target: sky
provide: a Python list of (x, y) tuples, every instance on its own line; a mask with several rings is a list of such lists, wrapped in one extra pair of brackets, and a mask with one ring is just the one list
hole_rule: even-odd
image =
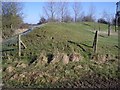
[[(23, 8), (24, 22), (26, 23), (33, 24), (37, 24), (39, 21), (41, 16), (44, 16), (45, 14), (43, 10), (43, 7), (46, 6), (46, 2), (23, 2)], [(82, 6), (82, 9), (84, 12), (86, 16), (89, 11), (89, 8), (91, 5), (95, 7), (95, 12), (96, 10), (95, 15), (96, 19), (100, 18), (101, 16), (102, 18), (103, 13), (102, 15), (103, 11), (105, 11), (111, 14), (111, 15), (115, 15), (116, 9), (116, 2), (80, 2)], [(68, 6), (70, 13), (71, 11), (71, 16), (73, 16), (73, 10), (72, 8), (73, 2), (69, 2), (69, 6)]]

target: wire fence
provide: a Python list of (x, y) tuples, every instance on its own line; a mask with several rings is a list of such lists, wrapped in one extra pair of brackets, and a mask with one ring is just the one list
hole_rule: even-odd
[(11, 50), (9, 51), (16, 49), (17, 48), (16, 44), (18, 44), (18, 39), (19, 41), (18, 36), (19, 35), (23, 36), (27, 34), (36, 28), (43, 26), (44, 26), (44, 24), (42, 25), (32, 26), (27, 30), (24, 32), (17, 34), (16, 35), (11, 37), (7, 39), (2, 41), (2, 51), (7, 51)]
[(15, 44), (16, 45), (18, 41), (18, 36), (16, 36), (18, 35), (14, 36), (8, 39), (4, 40), (3, 39), (2, 46), (2, 51), (8, 51), (12, 49), (16, 49), (16, 48)]

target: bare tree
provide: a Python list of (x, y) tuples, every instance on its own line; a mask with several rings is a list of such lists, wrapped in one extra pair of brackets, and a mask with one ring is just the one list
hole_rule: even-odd
[(58, 12), (58, 15), (60, 12), (61, 22), (63, 22), (65, 17), (68, 12), (68, 8), (66, 7), (68, 7), (68, 3), (66, 2), (61, 2), (59, 3), (60, 5)]
[(68, 8), (68, 5), (70, 4), (66, 3), (65, 6), (66, 7), (64, 11), (63, 20), (65, 22), (72, 22), (73, 21), (73, 17), (72, 19), (70, 12), (71, 13)]
[(22, 11), (23, 5), (22, 7), (22, 3), (14, 2), (3, 2), (2, 5), (2, 19), (3, 33), (4, 36), (7, 37), (12, 35), (12, 31), (13, 33), (15, 29), (19, 27), (19, 25), (23, 23), (23, 16), (21, 15), (23, 15)]
[(111, 24), (113, 17), (113, 15), (108, 12), (107, 13), (104, 9), (103, 14), (103, 18), (107, 21), (108, 25), (108, 36), (110, 36)]
[(106, 10), (103, 11), (103, 16), (102, 16), (109, 24), (111, 21), (111, 17), (110, 13), (106, 12)]
[(56, 2), (54, 2), (50, 1), (52, 2), (47, 2), (45, 7), (43, 7), (44, 11), (46, 15), (50, 21), (54, 21), (55, 20), (56, 12), (57, 12), (56, 7)]
[(88, 16), (91, 20), (92, 21), (96, 20), (95, 19), (95, 6), (94, 6), (91, 4), (89, 8), (89, 11)]
[(77, 20), (81, 13), (82, 9), (82, 7), (80, 3), (78, 2), (74, 2), (73, 6), (74, 16), (74, 21), (77, 22)]
[(78, 17), (77, 22), (79, 22), (83, 21), (83, 19), (85, 15), (84, 11), (82, 11), (80, 15)]

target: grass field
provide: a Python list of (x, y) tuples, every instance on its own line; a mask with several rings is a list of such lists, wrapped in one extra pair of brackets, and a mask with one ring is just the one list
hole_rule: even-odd
[[(25, 51), (30, 53), (30, 51), (26, 51), (29, 50), (31, 50), (32, 53), (39, 54), (40, 51), (44, 50), (51, 53), (52, 52), (54, 52), (58, 47), (58, 51), (63, 52), (70, 53), (74, 51), (77, 52), (82, 53), (82, 52), (84, 53), (81, 48), (76, 45), (78, 44), (85, 49), (89, 49), (86, 51), (91, 52), (91, 48), (88, 46), (92, 46), (93, 41), (94, 37), (95, 34), (89, 31), (90, 29), (93, 30), (95, 29), (91, 28), (92, 27), (92, 23), (90, 23), (86, 25), (86, 23), (50, 23), (43, 27), (37, 28), (32, 32), (27, 35), (28, 36), (23, 37), (23, 40), (28, 48), (28, 49), (25, 50)], [(104, 36), (98, 36), (98, 53), (104, 53), (117, 55), (118, 51), (116, 46), (118, 46), (118, 37), (119, 36), (113, 35), (109, 37), (106, 35), (102, 35)], [(104, 24), (101, 24), (101, 30), (104, 30), (105, 26)], [(106, 29), (105, 29), (106, 31), (108, 30)], [(71, 42), (71, 43), (69, 42), (70, 40)], [(106, 27), (107, 29), (107, 24)], [(86, 55), (86, 52), (85, 53)]]
[[(118, 36), (117, 34), (109, 36), (106, 35), (108, 34), (98, 34), (98, 39), (97, 52), (95, 55), (93, 52), (92, 46), (95, 33), (91, 31), (99, 30), (99, 25), (100, 27), (100, 31), (106, 31), (107, 33), (107, 25), (103, 24), (94, 23), (88, 22), (85, 22), (81, 23), (48, 23), (45, 25), (41, 27), (37, 28), (26, 35), (22, 36), (22, 40), (28, 48), (22, 50), (22, 54), (21, 58), (16, 57), (17, 51), (8, 52), (9, 58), (8, 56), (4, 57), (3, 64), (3, 80), (7, 88), (8, 87), (44, 87), (42, 88), (51, 87), (110, 87), (109, 83), (111, 83), (112, 81), (113, 87), (118, 84), (118, 79), (119, 75), (118, 68), (118, 48), (119, 50), (118, 43)], [(53, 64), (54, 63), (48, 63), (48, 59), (52, 60), (57, 53), (63, 54), (69, 56), (73, 53), (75, 53), (79, 54), (82, 58), (77, 62), (73, 62), (69, 61), (68, 65), (61, 62)], [(91, 78), (95, 75), (96, 78), (93, 82)], [(105, 57), (105, 62), (102, 62), (102, 58)], [(42, 63), (40, 60), (41, 57), (44, 58)], [(114, 32), (114, 28), (112, 25), (112, 32)], [(88, 79), (87, 83), (85, 78), (89, 78)], [(103, 81), (95, 81), (99, 79)], [(98, 84), (97, 82), (102, 83), (104, 84)], [(73, 84), (76, 82), (78, 84)]]

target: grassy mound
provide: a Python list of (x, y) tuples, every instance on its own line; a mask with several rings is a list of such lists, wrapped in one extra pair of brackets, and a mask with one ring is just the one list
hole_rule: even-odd
[[(95, 74), (98, 80), (99, 77), (106, 78), (105, 80), (107, 80), (110, 78), (118, 78), (119, 74), (118, 69), (117, 71), (118, 64), (117, 66), (118, 60), (118, 36), (116, 35), (112, 35), (108, 37), (107, 34), (100, 35), (99, 33), (98, 38), (97, 55), (91, 55), (93, 54), (92, 45), (94, 37), (94, 26), (95, 24), (95, 29), (98, 30), (99, 28), (99, 24), (95, 23), (88, 22), (84, 22), (82, 23), (48, 23), (45, 25), (41, 27), (36, 28), (25, 36), (22, 36), (22, 40), (25, 44), (27, 47), (26, 49), (22, 49), (22, 55), (20, 60), (16, 55), (17, 55), (17, 51), (9, 52), (8, 54), (9, 56), (4, 57), (3, 66), (3, 81), (7, 87), (57, 87), (58, 86), (63, 87), (61, 86), (68, 87), (64, 85), (66, 84), (64, 83), (71, 82), (70, 87), (74, 87), (73, 82), (77, 80), (77, 82), (83, 78), (83, 80), (87, 74), (93, 75)], [(67, 59), (71, 57), (72, 53), (76, 53), (83, 57), (82, 60), (75, 62), (70, 61), (69, 63), (65, 64), (61, 63), (61, 62), (53, 64), (54, 63), (46, 63), (48, 59), (49, 60), (59, 59), (58, 57)], [(101, 30), (102, 31), (107, 31), (107, 25), (103, 24), (100, 24)], [(89, 87), (88, 83), (84, 83), (84, 79), (81, 88), (82, 87)], [(89, 83), (91, 82), (94, 84), (90, 86), (92, 87), (97, 87), (95, 83), (90, 79)], [(61, 54), (57, 54), (58, 51)], [(89, 57), (93, 56), (93, 58)], [(43, 60), (42, 62), (39, 60)]]
[[(23, 56), (27, 56), (31, 54), (39, 55), (40, 52), (44, 50), (45, 51), (49, 53), (52, 53), (57, 50), (57, 51), (62, 52), (66, 52), (64, 53), (70, 54), (71, 52), (75, 52), (80, 53), (85, 56), (86, 55), (88, 55), (92, 53), (92, 46), (94, 35), (94, 33), (88, 30), (93, 30), (92, 25), (94, 23), (49, 23), (43, 27), (37, 28), (33, 31), (24, 37), (23, 36), (23, 41), (26, 45), (28, 47), (27, 49), (23, 51)], [(117, 55), (118, 51), (116, 46), (118, 45), (118, 37), (116, 36), (112, 36), (108, 37), (107, 35), (103, 35), (103, 38), (102, 36), (98, 36), (98, 53), (103, 53), (108, 54)], [(108, 30), (103, 28), (107, 27), (107, 25), (102, 24), (100, 25), (103, 30)]]

